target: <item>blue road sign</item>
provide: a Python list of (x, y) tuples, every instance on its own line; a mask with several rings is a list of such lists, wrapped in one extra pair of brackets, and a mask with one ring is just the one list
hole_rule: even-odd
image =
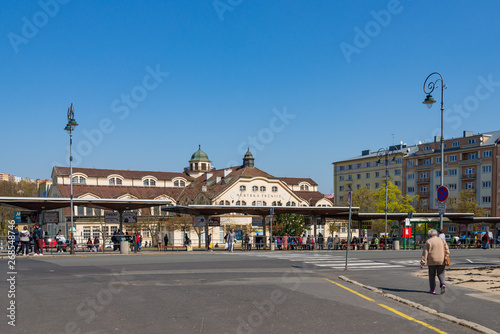
[(444, 186), (439, 186), (437, 190), (437, 200), (440, 202), (444, 202), (448, 197), (449, 193), (448, 188)]

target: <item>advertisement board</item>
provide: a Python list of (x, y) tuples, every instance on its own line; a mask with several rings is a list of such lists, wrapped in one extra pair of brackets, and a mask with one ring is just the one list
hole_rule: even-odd
[(193, 227), (204, 227), (205, 221), (204, 217), (193, 217)]
[(210, 217), (208, 220), (208, 226), (220, 226), (220, 217)]
[(137, 223), (137, 213), (133, 212), (124, 212), (123, 215), (123, 222), (126, 223)]
[(47, 223), (53, 223), (58, 224), (59, 220), (59, 216), (58, 212), (54, 211), (44, 212), (44, 222)]
[(106, 211), (104, 214), (104, 222), (107, 223), (119, 223), (119, 214), (118, 212), (110, 211)]

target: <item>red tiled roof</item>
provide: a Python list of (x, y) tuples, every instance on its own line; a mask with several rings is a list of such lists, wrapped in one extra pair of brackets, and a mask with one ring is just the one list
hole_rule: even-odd
[(317, 186), (318, 184), (310, 178), (301, 178), (283, 177), (279, 177), (277, 178), (290, 185), (297, 185), (301, 182), (306, 182), (310, 184), (310, 185)]
[[(82, 173), (90, 177), (106, 177), (110, 175), (115, 174), (122, 176), (125, 178), (140, 179), (145, 176), (153, 176), (161, 180), (168, 180), (172, 179), (176, 177), (182, 177), (190, 181), (194, 179), (185, 173), (173, 172), (149, 171), (119, 170), (115, 169), (77, 168), (73, 168), (73, 173)], [(70, 176), (70, 167), (65, 167), (55, 166), (53, 170), (58, 176)]]
[(310, 203), (311, 206), (313, 206), (320, 200), (324, 198), (326, 198), (325, 195), (317, 191), (294, 191), (295, 194), (300, 197), (306, 201)]
[[(154, 199), (162, 195), (168, 196), (176, 200), (184, 188), (145, 187), (113, 186), (96, 186), (81, 184), (73, 184), (73, 192), (74, 198), (78, 198), (86, 194), (92, 194), (100, 198), (108, 198), (113, 199), (118, 198), (124, 195), (129, 194), (139, 199)], [(70, 185), (56, 185), (62, 197), (70, 198)]]

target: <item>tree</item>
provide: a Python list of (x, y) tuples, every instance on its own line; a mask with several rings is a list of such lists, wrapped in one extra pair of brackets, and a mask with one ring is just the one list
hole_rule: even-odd
[(477, 202), (475, 190), (471, 189), (466, 189), (460, 191), (458, 195), (458, 200), (455, 196), (450, 196), (449, 201), (450, 205), (448, 209), (449, 211), (467, 213), (474, 213), (475, 217), (481, 216), (485, 213), (486, 209), (482, 208)]
[(289, 214), (282, 214), (276, 215), (276, 225), (273, 229), (273, 236), (284, 236), (286, 233), (290, 236), (302, 236), (305, 230), (309, 228), (305, 225), (304, 215), (293, 214), (287, 213)]
[(360, 212), (375, 212), (376, 208), (375, 199), (375, 191), (367, 186), (365, 186), (353, 192), (352, 197), (352, 205), (360, 208)]
[[(37, 197), (37, 187), (36, 183), (25, 180), (19, 182), (7, 181), (0, 181), (0, 196), (11, 197)], [(13, 220), (14, 218), (14, 211), (18, 211), (19, 209), (9, 207), (5, 207), (1, 206), (0, 209), (0, 233), (5, 236), (8, 232), (8, 221)]]

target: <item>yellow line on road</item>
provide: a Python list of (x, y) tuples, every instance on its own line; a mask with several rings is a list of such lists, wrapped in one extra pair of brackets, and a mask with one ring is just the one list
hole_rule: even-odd
[[(406, 319), (417, 323), (437, 332), (438, 333), (443, 334), (447, 334), (447, 333), (436, 328), (426, 323), (409, 316), (403, 313), (398, 311), (395, 309), (383, 304), (377, 304), (379, 303), (376, 304), (394, 313)], [(323, 278), (326, 280), (356, 295), (369, 301), (375, 302), (374, 300), (359, 293), (343, 285), (326, 278)]]

